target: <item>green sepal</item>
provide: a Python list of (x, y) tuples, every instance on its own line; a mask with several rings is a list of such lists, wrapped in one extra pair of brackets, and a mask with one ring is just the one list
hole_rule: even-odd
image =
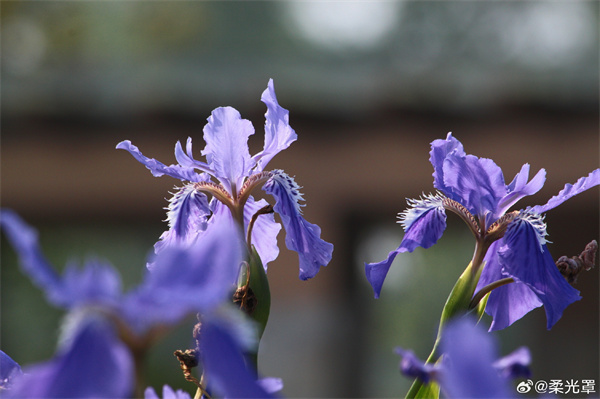
[(414, 397), (416, 399), (438, 399), (440, 394), (440, 386), (435, 382), (429, 382), (429, 383), (422, 385)]

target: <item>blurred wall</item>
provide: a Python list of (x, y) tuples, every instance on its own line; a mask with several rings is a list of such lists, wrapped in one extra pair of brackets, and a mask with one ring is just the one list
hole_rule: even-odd
[[(519, 207), (539, 204), (599, 166), (598, 107), (598, 4), (594, 2), (447, 2), (224, 2), (124, 3), (2, 2), (2, 206), (13, 208), (41, 231), (42, 244), (55, 266), (91, 255), (103, 256), (122, 269), (127, 287), (139, 281), (147, 253), (166, 226), (162, 221), (170, 189), (180, 183), (168, 177), (155, 178), (128, 154), (113, 147), (128, 138), (148, 156), (172, 164), (174, 143), (192, 136), (197, 157), (203, 146), (201, 131), (213, 107), (234, 105), (257, 129), (250, 142), (253, 154), (261, 148), (264, 106), (259, 100), (269, 78), (274, 78), (279, 103), (290, 111), (290, 121), (300, 138), (269, 164), (296, 177), (306, 200), (305, 217), (322, 228), (324, 239), (335, 244), (334, 260), (311, 281), (299, 281), (296, 255), (284, 249), (269, 269), (274, 308), (261, 348), (262, 374), (283, 377), (287, 397), (379, 397), (403, 395), (410, 382), (398, 374), (394, 346), (413, 347), (422, 358), (430, 349), (444, 298), (471, 257), (473, 243), (458, 218), (449, 217), (449, 231), (436, 247), (400, 256), (379, 300), (373, 299), (362, 269), (364, 261), (379, 261), (398, 245), (403, 235), (395, 215), (406, 207), (405, 199), (433, 191), (428, 143), (452, 131), (469, 153), (494, 159), (509, 182), (524, 162), (548, 171), (547, 183), (539, 193), (523, 200)], [(546, 332), (543, 310), (537, 310), (500, 334), (503, 354), (525, 345), (532, 347), (535, 379), (598, 379), (598, 274), (595, 270), (582, 277), (576, 286), (585, 298), (568, 308), (558, 325)], [(1, 348), (23, 364), (44, 360), (54, 352), (60, 313), (51, 309), (18, 271), (12, 250), (2, 241)], [(547, 215), (553, 257), (577, 255), (591, 239), (599, 239), (597, 188), (567, 202)], [(175, 360), (167, 372), (164, 358), (190, 337), (185, 325), (152, 354), (148, 382), (159, 388), (164, 382), (184, 388)]]

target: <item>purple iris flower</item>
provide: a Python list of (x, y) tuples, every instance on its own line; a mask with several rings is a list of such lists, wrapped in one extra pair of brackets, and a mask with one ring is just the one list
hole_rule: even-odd
[[(121, 293), (120, 277), (111, 265), (98, 261), (87, 262), (82, 269), (70, 264), (60, 276), (45, 259), (39, 246), (36, 232), (11, 211), (3, 210), (0, 214), (0, 225), (19, 256), (23, 270), (44, 293), (51, 304), (68, 310), (66, 336), (56, 357), (46, 363), (28, 368), (23, 378), (15, 378), (15, 386), (10, 394), (19, 397), (127, 397), (132, 393), (133, 365), (130, 344), (139, 348), (139, 342), (151, 342), (164, 327), (177, 323), (190, 314), (202, 313), (207, 330), (218, 320), (215, 309), (225, 302), (229, 302), (236, 283), (243, 257), (243, 248), (235, 225), (224, 223), (214, 226), (210, 235), (186, 248), (169, 247), (156, 256), (153, 270), (147, 270), (143, 281), (128, 293)], [(255, 372), (247, 369), (236, 369), (238, 378), (248, 383), (239, 385), (240, 392), (248, 391), (264, 398), (271, 395), (256, 389)], [(219, 362), (239, 365), (237, 357), (224, 353)], [(227, 343), (235, 348), (236, 342), (231, 340)], [(207, 362), (203, 367), (213, 367)], [(1, 356), (3, 366), (6, 358)]]
[[(276, 154), (285, 149), (298, 137), (289, 124), (289, 112), (277, 103), (272, 79), (260, 98), (267, 105), (264, 149), (252, 157), (249, 152), (248, 139), (255, 131), (249, 120), (242, 119), (238, 111), (230, 107), (220, 107), (213, 111), (204, 130), (205, 149), (201, 152), (206, 158), (206, 162), (195, 160), (192, 154), (192, 139), (188, 138), (185, 151), (179, 141), (175, 147), (175, 156), (178, 164), (167, 166), (157, 160), (146, 157), (128, 140), (119, 143), (116, 148), (127, 150), (156, 176), (168, 175), (186, 182), (172, 197), (168, 210), (169, 229), (161, 237), (154, 250), (157, 254), (164, 248), (175, 243), (188, 244), (207, 234), (211, 224), (219, 224), (234, 219), (246, 232), (251, 225), (251, 233), (247, 240), (249, 247), (255, 247), (265, 267), (279, 255), (276, 238), (281, 226), (274, 221), (273, 214), (264, 214), (251, 222), (258, 211), (269, 204), (263, 199), (256, 201), (251, 195), (252, 190), (262, 184), (263, 190), (275, 198), (274, 211), (279, 214), (286, 231), (286, 246), (299, 254), (300, 278), (304, 280), (315, 276), (321, 266), (326, 266), (332, 258), (333, 245), (319, 238), (321, 231), (319, 227), (306, 221), (302, 215), (300, 203), (303, 199), (295, 180), (281, 170), (266, 171), (265, 167)], [(206, 194), (210, 194), (213, 199), (209, 202)]]
[(400, 367), (402, 373), (410, 377), (417, 377), (426, 383), (432, 381), (437, 382), (448, 398), (507, 398), (512, 396), (509, 384), (510, 379), (526, 377), (530, 377), (529, 365), (531, 361), (530, 352), (525, 346), (502, 358), (498, 359), (497, 349), (494, 340), (480, 328), (469, 318), (459, 318), (451, 321), (445, 328), (442, 343), (442, 360), (435, 364), (426, 364), (416, 358), (411, 351), (397, 348), (395, 352), (403, 357)]
[(366, 276), (378, 297), (392, 262), (399, 253), (413, 251), (416, 247), (430, 248), (441, 237), (446, 227), (446, 211), (449, 210), (459, 215), (469, 226), (477, 241), (476, 254), (473, 260), (479, 266), (485, 261), (477, 290), (503, 278), (512, 278), (514, 283), (494, 289), (488, 299), (486, 310), (494, 319), (490, 331), (505, 328), (536, 307), (544, 305), (548, 321), (547, 328), (551, 328), (561, 316), (567, 306), (580, 298), (579, 293), (568, 284), (558, 270), (546, 246), (546, 228), (542, 214), (578, 194), (600, 183), (600, 168), (573, 184), (567, 184), (563, 190), (544, 205), (531, 207), (524, 210), (507, 212), (521, 198), (534, 194), (542, 188), (545, 181), (545, 170), (541, 169), (530, 181), (529, 176), (530, 165), (525, 164), (510, 183), (506, 184), (501, 169), (491, 160), (466, 154), (461, 143), (449, 133), (445, 140), (434, 140), (431, 145), (430, 160), (434, 169), (434, 187), (440, 191), (417, 200), (408, 200), (410, 208), (400, 214), (400, 220), (406, 233), (399, 247), (390, 253), (385, 261), (365, 265)]

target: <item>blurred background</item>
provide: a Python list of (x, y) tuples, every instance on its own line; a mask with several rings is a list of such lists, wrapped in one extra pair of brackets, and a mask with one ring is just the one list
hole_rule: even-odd
[[(335, 245), (334, 260), (311, 281), (299, 281), (297, 256), (285, 248), (282, 232), (279, 258), (270, 265), (268, 273), (273, 296), (272, 315), (261, 345), (261, 374), (284, 378), (284, 395), (291, 397), (403, 397), (411, 382), (399, 374), (394, 347), (413, 348), (421, 359), (429, 355), (444, 300), (473, 253), (473, 239), (459, 218), (449, 215), (447, 232), (435, 247), (398, 256), (377, 301), (364, 276), (364, 262), (380, 261), (400, 243), (403, 232), (395, 216), (406, 207), (405, 199), (433, 192), (428, 144), (452, 131), (470, 154), (495, 159), (509, 182), (525, 162), (548, 171), (546, 185), (538, 194), (520, 201), (518, 208), (539, 204), (599, 166), (598, 1), (512, 2), (418, 2), (414, 1), (358, 2), (1, 2), (2, 85), (1, 202), (39, 229), (44, 252), (57, 268), (95, 256), (109, 260), (122, 272), (126, 288), (139, 283), (148, 253), (166, 227), (164, 210), (170, 190), (181, 183), (169, 177), (157, 178), (115, 144), (129, 138), (146, 155), (171, 165), (175, 141), (193, 137), (197, 159), (203, 146), (202, 129), (213, 108), (230, 104), (255, 125), (256, 133), (250, 140), (252, 155), (261, 149), (265, 108), (259, 97), (272, 77), (280, 104), (288, 110), (299, 140), (271, 161), (269, 168), (283, 168), (303, 186), (305, 219), (322, 227), (322, 237)], [(538, 308), (506, 330), (496, 333), (502, 355), (526, 344), (533, 352), (533, 380), (599, 380), (599, 298), (598, 269), (582, 275), (576, 285), (584, 299), (570, 306), (554, 328), (547, 332), (544, 311)], [(14, 252), (2, 237), (1, 348), (24, 366), (50, 358), (55, 351), (62, 313), (48, 305), (41, 294), (19, 271)], [(553, 257), (578, 255), (589, 241), (599, 238), (598, 189), (593, 189), (550, 211), (546, 218)], [(150, 385), (159, 388), (165, 383), (194, 392), (183, 379), (172, 351), (191, 345), (191, 323), (174, 331), (151, 352), (147, 372)]]

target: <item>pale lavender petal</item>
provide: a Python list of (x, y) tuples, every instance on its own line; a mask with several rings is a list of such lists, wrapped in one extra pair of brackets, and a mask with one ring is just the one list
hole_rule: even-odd
[[(252, 231), (251, 243), (256, 249), (266, 272), (269, 261), (270, 262), (278, 258), (279, 250), (277, 243), (277, 235), (281, 229), (281, 225), (275, 222), (274, 213), (264, 214), (258, 216)], [(244, 207), (245, 231), (247, 231), (248, 225), (253, 215), (259, 210), (269, 203), (263, 199), (256, 201), (250, 196)]]
[[(175, 391), (168, 385), (164, 385), (162, 392), (162, 399), (191, 399), (190, 394), (179, 389)], [(160, 399), (153, 387), (148, 387), (144, 393), (144, 399)]]
[(134, 378), (132, 357), (129, 351), (117, 337), (111, 325), (105, 321), (98, 318), (88, 318), (82, 322), (72, 340), (68, 342), (69, 345), (60, 349), (58, 354), (50, 361), (26, 369), (23, 378), (18, 379), (13, 388), (7, 392), (9, 397), (20, 398), (123, 398), (132, 395)]
[(192, 140), (189, 136), (186, 143), (186, 152), (183, 151), (181, 144), (179, 141), (176, 143), (175, 150), (175, 156), (177, 161), (182, 167), (187, 168), (195, 168), (203, 171), (212, 175), (214, 172), (206, 163), (198, 161), (193, 158), (192, 151)]
[(248, 150), (248, 137), (254, 133), (254, 128), (248, 120), (242, 119), (238, 111), (230, 107), (221, 107), (214, 110), (208, 119), (208, 123), (204, 128), (204, 138), (206, 145), (202, 153), (206, 158), (214, 174), (234, 197), (237, 193), (231, 193), (232, 185), (235, 185), (235, 190), (240, 189), (244, 178), (248, 176), (250, 170), (254, 165)]
[(600, 184), (600, 169), (596, 169), (586, 177), (582, 177), (574, 184), (566, 184), (564, 188), (557, 195), (553, 197), (545, 204), (532, 207), (529, 211), (540, 214), (543, 213), (558, 206), (567, 200), (587, 190)]
[(286, 232), (286, 237), (285, 241), (288, 249), (298, 252), (300, 263), (300, 272), (299, 277), (303, 280), (314, 277), (322, 266), (326, 266), (331, 259), (334, 246), (320, 238), (321, 230), (319, 226), (307, 222), (302, 216), (299, 202), (302, 198), (298, 186), (295, 181), (281, 170), (272, 171), (272, 177), (263, 185), (263, 190), (275, 197), (276, 201), (274, 209), (280, 216)]
[(442, 343), (442, 348), (445, 358), (443, 373), (440, 377), (440, 384), (450, 398), (507, 398), (511, 396), (511, 392), (507, 383), (492, 365), (497, 358), (497, 349), (490, 335), (475, 325), (474, 321), (468, 318), (461, 318), (449, 323), (443, 334)]
[(112, 307), (117, 305), (121, 298), (121, 279), (119, 273), (108, 263), (95, 259), (87, 261), (83, 268), (77, 267), (74, 265), (67, 265), (62, 275), (63, 285), (65, 292), (69, 297), (69, 306), (72, 307), (90, 304), (108, 307)]
[(282, 390), (284, 385), (282, 379), (278, 378), (271, 377), (268, 377), (257, 380), (257, 383), (267, 392), (271, 394), (278, 392)]
[(524, 164), (511, 183), (507, 187), (508, 192), (500, 201), (494, 217), (496, 219), (503, 215), (507, 210), (523, 197), (532, 195), (538, 192), (544, 185), (546, 177), (546, 172), (544, 169), (540, 169), (536, 175), (528, 182), (530, 166), (529, 164)]
[(118, 149), (123, 149), (127, 151), (137, 160), (148, 168), (154, 176), (158, 177), (166, 175), (185, 181), (200, 181), (200, 175), (191, 167), (186, 167), (179, 165), (173, 165), (167, 166), (160, 162), (152, 158), (148, 158), (141, 153), (137, 147), (132, 144), (128, 139), (119, 143), (116, 147)]
[(251, 370), (247, 368), (244, 356), (237, 341), (222, 323), (214, 322), (210, 319), (203, 320), (200, 341), (200, 351), (203, 368), (209, 385), (209, 389), (213, 389), (223, 397), (234, 398), (270, 398), (274, 396), (265, 389), (256, 381), (256, 370)]
[(278, 104), (273, 84), (273, 79), (269, 80), (267, 89), (263, 93), (261, 99), (267, 106), (267, 111), (265, 115), (266, 120), (265, 125), (265, 138), (264, 149), (253, 157), (257, 162), (256, 172), (263, 171), (269, 161), (277, 154), (281, 151), (289, 147), (291, 143), (297, 139), (297, 135), (289, 124), (289, 111), (283, 108)]
[(0, 350), (0, 391), (3, 389), (9, 389), (12, 385), (14, 381), (21, 377), (23, 375), (20, 365), (4, 352)]
[(538, 297), (543, 304), (547, 319), (547, 328), (550, 329), (560, 318), (565, 308), (572, 303), (580, 299), (579, 292), (568, 284), (565, 279), (560, 273), (546, 245), (540, 245), (539, 234), (526, 217), (513, 221), (509, 226), (504, 237), (504, 244), (498, 251), (500, 262), (503, 266), (503, 273), (528, 286)]

